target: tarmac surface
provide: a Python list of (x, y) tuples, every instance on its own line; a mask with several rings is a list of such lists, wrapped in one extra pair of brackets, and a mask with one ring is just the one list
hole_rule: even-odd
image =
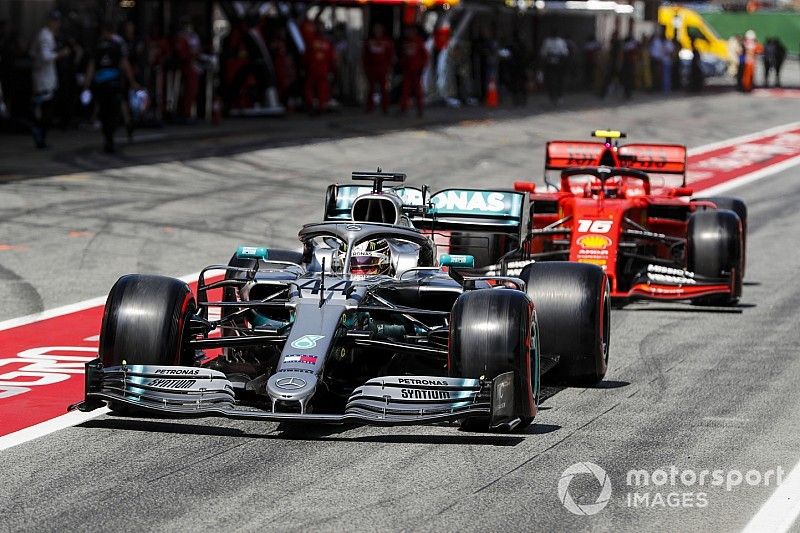
[[(605, 381), (595, 388), (550, 389), (535, 424), (525, 433), (504, 435), (466, 433), (454, 427), (313, 429), (292, 432), (272, 424), (205, 419), (178, 421), (105, 416), (0, 452), (0, 531), (213, 529), (294, 531), (389, 530), (506, 531), (603, 530), (740, 530), (774, 490), (774, 484), (755, 486), (628, 486), (630, 470), (774, 470), (780, 466), (787, 474), (800, 458), (800, 361), (796, 356), (799, 334), (800, 214), (800, 168), (794, 167), (732, 192), (746, 200), (749, 208), (748, 268), (743, 300), (735, 309), (706, 309), (680, 304), (637, 304), (613, 312), (610, 368)], [(783, 124), (800, 117), (800, 98), (757, 98), (731, 92), (708, 97), (679, 97), (666, 102), (648, 100), (601, 109), (578, 107), (526, 114), (509, 109), (450, 124), (424, 124), (405, 130), (361, 134), (258, 149), (246, 147), (207, 157), (184, 157), (203, 148), (188, 142), (160, 162), (136, 165), (118, 161), (87, 171), (0, 184), (0, 319), (10, 318), (105, 294), (118, 276), (132, 271), (182, 275), (227, 259), (238, 244), (295, 246), (298, 226), (321, 217), (324, 189), (332, 181), (346, 181), (351, 170), (376, 168), (406, 172), (413, 184), (509, 187), (514, 180), (541, 176), (544, 143), (551, 138), (585, 138), (594, 127), (611, 127), (628, 131), (632, 140), (678, 142), (694, 147)], [(569, 465), (591, 460), (607, 472), (613, 488), (609, 506), (594, 516), (574, 516), (559, 501), (558, 480)], [(593, 503), (600, 492), (597, 481), (582, 475), (568, 487), (576, 503)], [(633, 494), (680, 494), (680, 506), (633, 506)], [(331, 116), (329, 123), (351, 119)]]

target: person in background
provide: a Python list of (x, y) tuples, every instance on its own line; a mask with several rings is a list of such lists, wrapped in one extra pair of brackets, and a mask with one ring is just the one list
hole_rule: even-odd
[(274, 31), (268, 45), (273, 62), (276, 80), (276, 86), (281, 104), (288, 109), (290, 108), (289, 95), (289, 90), (295, 78), (295, 70), (293, 61), (288, 48), (286, 30), (281, 27)]
[(778, 38), (773, 37), (766, 40), (763, 51), (762, 59), (764, 67), (764, 85), (768, 87), (769, 83), (770, 71), (775, 71), (775, 86), (780, 88), (780, 71), (786, 56), (786, 48)]
[[(131, 66), (134, 77), (138, 83), (142, 83), (144, 79), (144, 73), (146, 66), (147, 52), (144, 41), (137, 35), (136, 26), (132, 21), (128, 20), (123, 23), (122, 28), (122, 35), (128, 54), (128, 61)], [(123, 112), (126, 132), (129, 140), (133, 138), (134, 122), (134, 114), (130, 107), (128, 98), (123, 98)]]
[(424, 104), (424, 96), (422, 84), (422, 75), (428, 60), (428, 52), (425, 47), (425, 43), (416, 26), (408, 26), (405, 30), (405, 37), (402, 44), (400, 62), (403, 78), (400, 105), (400, 109), (403, 113), (408, 109), (410, 97), (415, 98), (418, 116), (422, 117)]
[(671, 63), (672, 67), (671, 79), (672, 83), (672, 90), (679, 90), (683, 87), (682, 64), (680, 57), (681, 45), (678, 39), (677, 31), (676, 31), (672, 41), (672, 50), (671, 48), (672, 59)]
[(509, 49), (510, 55), (508, 63), (510, 72), (509, 80), (514, 106), (525, 106), (527, 103), (527, 70), (528, 60), (526, 48), (518, 32), (515, 31), (512, 43)]
[(540, 52), (540, 56), (543, 62), (544, 68), (544, 80), (551, 102), (555, 105), (560, 105), (563, 94), (563, 84), (564, 70), (569, 54), (569, 50), (566, 41), (562, 38), (557, 30), (553, 29), (548, 37), (544, 39)]
[(660, 27), (657, 33), (654, 34), (650, 42), (649, 48), (652, 84), (652, 89), (656, 91), (663, 88), (663, 79), (662, 81), (665, 42), (664, 35), (664, 28)]
[(362, 54), (363, 65), (367, 80), (367, 91), (366, 112), (372, 112), (374, 108), (374, 100), (373, 96), (376, 88), (380, 95), (381, 107), (384, 114), (388, 113), (389, 104), (388, 79), (395, 56), (394, 42), (386, 36), (383, 24), (376, 23), (373, 27), (372, 36), (365, 41)]
[(94, 97), (98, 110), (98, 116), (101, 122), (104, 141), (104, 152), (109, 153), (115, 153), (114, 133), (119, 123), (122, 103), (124, 77), (132, 88), (138, 89), (139, 85), (134, 77), (132, 69), (127, 57), (127, 50), (123, 39), (114, 33), (114, 27), (109, 21), (101, 25), (101, 34), (92, 58), (87, 67), (85, 89), (92, 87)]
[(304, 60), (306, 71), (305, 85), (304, 89), (306, 106), (310, 114), (317, 114), (327, 109), (330, 100), (331, 88), (329, 76), (334, 70), (336, 61), (333, 44), (325, 35), (322, 27), (319, 23), (309, 35), (306, 45)]
[(737, 49), (737, 69), (736, 73), (737, 87), (740, 90), (744, 91), (743, 82), (744, 70), (745, 62), (744, 36), (736, 36), (737, 41), (739, 45)]
[(57, 49), (56, 38), (61, 26), (61, 13), (53, 10), (49, 15), (46, 25), (39, 31), (31, 47), (30, 54), (32, 58), (33, 120), (32, 135), (37, 148), (42, 149), (47, 147), (46, 140), (47, 131), (52, 120), (54, 98), (58, 85), (56, 62), (70, 53), (67, 49)]
[(754, 30), (748, 30), (745, 34), (743, 45), (743, 51), (742, 88), (745, 92), (750, 92), (754, 87), (754, 74), (757, 56), (763, 52), (763, 48), (757, 40)]
[(667, 39), (665, 34), (662, 40), (661, 57), (661, 76), (662, 90), (665, 95), (670, 94), (673, 86), (672, 76), (674, 71), (673, 64), (675, 57), (675, 46), (672, 40)]
[(57, 124), (63, 129), (71, 128), (79, 100), (79, 87), (77, 77), (78, 70), (82, 67), (81, 63), (83, 52), (81, 47), (68, 28), (62, 27), (57, 38), (58, 48), (67, 50), (67, 54), (56, 61), (58, 84), (54, 104), (55, 110), (54, 114), (57, 119)]
[(650, 51), (650, 46), (652, 37), (642, 34), (639, 44), (639, 59), (636, 66), (636, 84), (639, 89), (647, 91), (652, 90), (653, 85), (651, 60)]
[(184, 17), (181, 22), (181, 30), (176, 37), (174, 53), (181, 76), (182, 89), (179, 101), (179, 113), (183, 119), (187, 120), (193, 118), (199, 92), (199, 86), (201, 70), (198, 63), (198, 59), (201, 51), (201, 44), (199, 36), (194, 29), (190, 18)]
[(765, 42), (762, 58), (764, 73), (764, 86), (769, 88), (769, 80), (771, 71), (775, 68), (776, 50), (775, 44), (773, 38), (767, 38)]
[(774, 39), (776, 51), (775, 58), (775, 71), (776, 87), (780, 87), (781, 83), (780, 79), (781, 70), (787, 54), (787, 50), (785, 46), (780, 39), (776, 37)]
[(704, 84), (704, 74), (702, 68), (701, 52), (699, 50), (697, 46), (697, 38), (692, 40), (692, 54), (693, 52), (691, 63), (689, 81), (689, 91), (697, 93), (702, 92)]
[(636, 69), (639, 59), (639, 43), (635, 38), (631, 29), (622, 45), (622, 56), (620, 74), (620, 79), (623, 87), (625, 99), (631, 99), (635, 85), (636, 77)]
[(602, 46), (593, 33), (584, 43), (582, 47), (583, 61), (583, 82), (586, 89), (592, 91), (597, 89), (597, 74), (599, 66), (599, 58), (602, 50)]
[(615, 29), (612, 33), (610, 41), (605, 74), (603, 84), (600, 95), (603, 99), (606, 97), (612, 84), (615, 80), (619, 80), (620, 73), (622, 42), (619, 37), (619, 32)]

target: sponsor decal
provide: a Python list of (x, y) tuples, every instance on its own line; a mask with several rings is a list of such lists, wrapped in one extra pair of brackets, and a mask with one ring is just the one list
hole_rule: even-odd
[(405, 399), (420, 399), (427, 400), (450, 399), (450, 393), (447, 391), (434, 390), (416, 389), (401, 389), (401, 397)]
[(449, 385), (447, 381), (443, 380), (415, 379), (417, 378), (402, 378), (398, 379), (398, 384), (415, 385), (440, 386), (447, 386)]
[(604, 235), (592, 234), (586, 234), (577, 239), (577, 244), (583, 248), (588, 249), (606, 249), (612, 245), (611, 239)]
[(608, 233), (611, 229), (613, 225), (613, 220), (603, 220), (581, 219), (578, 222), (578, 231), (582, 233)]
[(201, 371), (198, 369), (156, 369), (154, 373), (159, 374), (185, 375), (198, 375)]
[(295, 354), (291, 355), (284, 356), (284, 363), (297, 363), (316, 364), (318, 358), (316, 355)]
[(304, 379), (297, 377), (285, 377), (278, 379), (275, 383), (276, 387), (281, 389), (288, 390), (297, 390), (301, 389), (305, 387), (307, 383)]
[(583, 258), (578, 258), (577, 262), (581, 263), (592, 264), (599, 266), (605, 269), (607, 265), (607, 259)]
[(308, 349), (313, 348), (317, 346), (317, 341), (325, 337), (321, 335), (304, 335), (291, 343), (291, 347), (299, 349)]
[(160, 378), (158, 379), (154, 379), (147, 384), (152, 387), (168, 388), (173, 389), (187, 389), (192, 387), (197, 381), (193, 379), (166, 379)]
[(445, 214), (455, 214), (482, 213), (512, 216), (516, 217), (520, 215), (523, 195), (516, 193), (509, 193), (472, 190), (446, 190), (435, 194), (431, 198), (436, 213)]

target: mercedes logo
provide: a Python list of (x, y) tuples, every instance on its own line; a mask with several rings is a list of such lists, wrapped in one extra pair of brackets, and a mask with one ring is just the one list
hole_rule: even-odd
[(363, 228), (359, 225), (353, 224), (349, 224), (345, 227), (349, 231), (359, 231)]
[(297, 390), (301, 389), (306, 386), (306, 381), (301, 378), (295, 377), (285, 377), (277, 380), (275, 385), (279, 388), (287, 390)]

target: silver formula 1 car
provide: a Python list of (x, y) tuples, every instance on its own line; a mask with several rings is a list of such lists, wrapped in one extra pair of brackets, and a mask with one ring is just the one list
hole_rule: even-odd
[(304, 226), (299, 233), (302, 253), (241, 246), (228, 264), (206, 267), (198, 278), (197, 298), (181, 280), (151, 275), (127, 275), (119, 279), (108, 295), (101, 331), (99, 358), (87, 364), (85, 400), (74, 407), (86, 411), (108, 404), (113, 410), (186, 417), (218, 416), (285, 422), (412, 424), (458, 421), (477, 429), (521, 429), (536, 416), (542, 372), (566, 383), (593, 383), (605, 377), (608, 355), (609, 327), (609, 293), (607, 276), (595, 265), (551, 262), (526, 264), (518, 276), (503, 275), (507, 257), (516, 257), (523, 239), (526, 195), (517, 192), (451, 189), (429, 195), (426, 188), (384, 187), (384, 182), (402, 182), (404, 174), (355, 173), (353, 178), (372, 181), (371, 186), (333, 185), (328, 191), (324, 222)]

